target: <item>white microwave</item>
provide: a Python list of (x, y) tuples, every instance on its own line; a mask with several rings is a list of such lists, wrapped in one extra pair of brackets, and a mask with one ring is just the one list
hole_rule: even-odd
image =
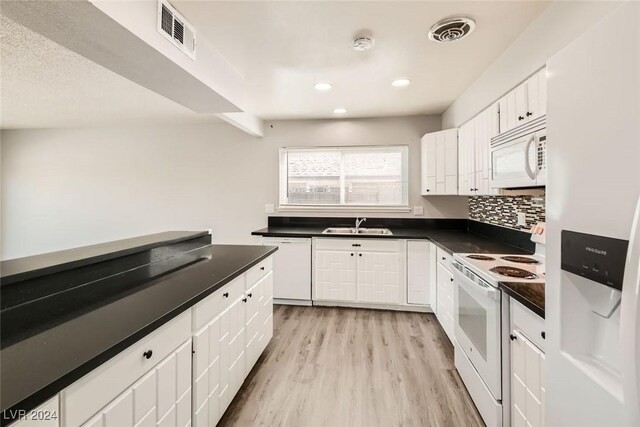
[(491, 175), (490, 184), (492, 188), (511, 188), (538, 187), (546, 185), (546, 116), (541, 117), (495, 137), (491, 139)]

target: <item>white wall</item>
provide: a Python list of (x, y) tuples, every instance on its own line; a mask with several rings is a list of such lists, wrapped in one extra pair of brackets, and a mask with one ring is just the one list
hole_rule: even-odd
[[(305, 121), (280, 121), (267, 124), (264, 139), (253, 138), (226, 124), (191, 126), (85, 129), (3, 130), (1, 134), (2, 212), (2, 258), (7, 259), (166, 230), (190, 230), (214, 228), (214, 240), (219, 243), (253, 243), (250, 232), (266, 225), (268, 215), (264, 211), (264, 204), (278, 201), (278, 148), (285, 146), (318, 145), (405, 144), (410, 145), (410, 206), (425, 206), (425, 217), (468, 217), (467, 197), (443, 196), (424, 198), (419, 194), (419, 140), (424, 133), (440, 129), (441, 118), (437, 115), (376, 119)], [(379, 214), (375, 216), (408, 216), (412, 214)]]
[(548, 59), (594, 25), (621, 3), (613, 1), (554, 1), (530, 25), (483, 73), (464, 93), (455, 100), (443, 114), (443, 129), (459, 126), (470, 119), (537, 70), (543, 67)]

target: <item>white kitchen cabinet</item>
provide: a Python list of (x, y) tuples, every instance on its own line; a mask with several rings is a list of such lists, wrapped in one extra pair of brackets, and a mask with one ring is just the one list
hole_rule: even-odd
[(546, 393), (544, 379), (545, 354), (528, 339), (517, 329), (513, 329), (511, 335), (511, 374), (512, 422), (513, 426), (520, 426), (541, 427), (545, 425), (545, 398)]
[(91, 418), (82, 425), (86, 427), (109, 427), (172, 426), (184, 427), (191, 425), (191, 338), (159, 363), (149, 372), (125, 390)]
[(510, 367), (511, 395), (511, 408), (512, 426), (518, 426), (539, 427), (544, 426), (546, 405), (545, 368), (545, 324), (543, 319), (512, 298), (510, 298)]
[(276, 246), (280, 249), (273, 255), (274, 297), (278, 303), (291, 304), (310, 304), (311, 300), (311, 279), (312, 275), (311, 266), (311, 238), (269, 238), (267, 237), (262, 239), (262, 244), (269, 246)]
[(491, 166), (491, 138), (498, 134), (499, 124), (499, 108), (497, 102), (483, 111), (471, 120), (460, 127), (459, 132), (459, 194), (464, 195), (492, 195), (499, 194), (499, 190), (490, 188)]
[(423, 135), (421, 143), (421, 195), (453, 195), (458, 194), (458, 129), (450, 129)]
[(436, 302), (436, 316), (438, 320), (451, 342), (454, 342), (454, 310), (455, 286), (451, 263), (451, 255), (442, 249), (437, 247), (437, 268), (436, 279), (437, 283)]
[[(119, 418), (120, 408), (127, 406), (126, 392), (131, 392), (134, 397), (134, 405), (128, 414), (134, 426), (141, 422), (148, 405), (141, 409), (139, 405), (151, 401), (155, 412), (154, 423), (176, 416), (177, 408), (183, 408), (186, 400), (191, 401), (191, 311), (188, 310), (134, 344), (62, 391), (60, 405), (65, 427), (74, 427), (82, 425), (97, 425), (104, 426), (109, 419)], [(150, 376), (154, 377), (153, 383), (158, 382), (158, 388), (152, 389), (145, 385)], [(185, 422), (191, 419), (189, 410)], [(102, 419), (98, 423), (94, 417)], [(173, 415), (169, 414), (173, 408)]]
[(357, 266), (355, 249), (351, 251), (337, 250), (317, 250), (315, 258), (315, 275), (316, 299), (322, 300), (343, 301), (356, 301), (356, 288), (357, 284), (356, 279), (357, 272), (356, 271)]
[(361, 304), (366, 305), (385, 305), (389, 306), (406, 305), (405, 266), (405, 243), (394, 239), (368, 239), (318, 238), (314, 244), (314, 273), (315, 297), (313, 301)]
[(546, 114), (546, 68), (544, 68), (530, 77), (500, 99), (499, 104), (500, 116), (499, 123), (500, 127), (499, 132), (503, 133)]
[(362, 303), (385, 304), (397, 305), (401, 303), (402, 297), (402, 284), (400, 278), (400, 265), (399, 254), (396, 252), (358, 252), (357, 263), (357, 301)]
[(434, 302), (436, 301), (436, 252), (435, 245), (429, 241), (409, 240), (407, 243), (407, 304), (430, 305), (434, 313), (436, 309)]
[(193, 427), (215, 426), (224, 413), (273, 335), (273, 276), (271, 258), (267, 258), (195, 306), (195, 319), (203, 320), (201, 310), (210, 308), (221, 294), (223, 304), (215, 303), (217, 308), (209, 312), (209, 318), (214, 317), (205, 324), (193, 323), (199, 329), (194, 333), (193, 358)]

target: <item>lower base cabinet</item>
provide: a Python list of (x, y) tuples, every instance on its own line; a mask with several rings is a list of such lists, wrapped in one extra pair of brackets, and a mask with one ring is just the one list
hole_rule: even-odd
[(353, 240), (349, 239), (316, 239), (314, 253), (315, 259), (315, 296), (314, 300), (325, 301), (350, 302), (379, 305), (395, 305), (406, 304), (405, 290), (403, 273), (404, 267), (402, 246), (399, 240), (382, 239), (378, 240), (372, 239)]
[[(273, 336), (273, 283), (272, 258), (268, 257), (162, 327), (156, 330), (64, 390), (57, 396), (40, 407), (45, 409), (54, 408), (59, 416), (47, 423), (36, 424), (69, 427), (195, 427), (215, 426), (224, 413)], [(31, 427), (31, 419), (12, 424), (20, 427)]]
[(437, 250), (437, 281), (436, 304), (436, 316), (451, 342), (454, 343), (454, 314), (455, 284), (451, 264), (451, 256), (443, 250), (439, 248)]
[[(273, 274), (271, 270), (261, 270), (257, 269), (264, 274), (253, 283), (244, 287), (242, 279), (237, 279), (222, 290), (224, 299), (231, 302), (222, 305), (220, 313), (195, 332), (193, 340), (193, 423), (193, 427), (215, 426), (224, 413), (273, 335)], [(206, 299), (203, 306), (208, 305)]]
[(544, 350), (544, 320), (513, 299), (510, 298), (510, 333), (511, 387), (511, 415), (513, 427), (541, 427), (545, 425), (546, 392), (544, 371), (546, 360)]
[(174, 426), (185, 427), (190, 425), (191, 417), (191, 383), (190, 378), (191, 352), (191, 338), (159, 363), (149, 372), (118, 396), (98, 413), (83, 425), (87, 427), (113, 427)]

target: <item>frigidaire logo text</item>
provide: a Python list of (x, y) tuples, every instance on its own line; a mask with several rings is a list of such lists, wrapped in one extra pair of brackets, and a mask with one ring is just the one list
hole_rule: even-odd
[(586, 250), (593, 253), (606, 256), (608, 251), (604, 250), (590, 247), (586, 247)]

